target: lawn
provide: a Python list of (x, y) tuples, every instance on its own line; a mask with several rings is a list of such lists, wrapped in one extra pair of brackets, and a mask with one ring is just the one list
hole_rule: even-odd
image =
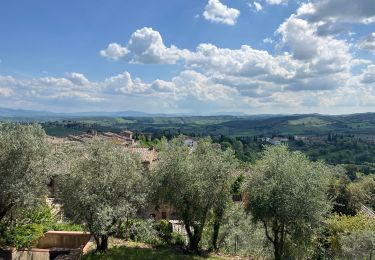
[(176, 259), (180, 260), (218, 260), (229, 259), (218, 256), (211, 255), (205, 256), (186, 255), (182, 252), (166, 247), (162, 247), (154, 248), (149, 245), (142, 243), (117, 241), (112, 240), (110, 243), (110, 247), (109, 251), (105, 254), (96, 254), (93, 252), (87, 254), (83, 256), (82, 260), (93, 260), (102, 259), (107, 260), (116, 259), (139, 260), (147, 259), (154, 260), (172, 260)]

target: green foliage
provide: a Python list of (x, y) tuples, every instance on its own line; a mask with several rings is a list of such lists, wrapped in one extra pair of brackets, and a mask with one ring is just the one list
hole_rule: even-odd
[(313, 117), (305, 117), (303, 118), (302, 118), (294, 120), (289, 120), (288, 123), (290, 125), (295, 125), (312, 126), (318, 127), (320, 126), (324, 126), (328, 123), (327, 122), (319, 118)]
[[(238, 203), (231, 203), (225, 213), (218, 237), (218, 243), (219, 251), (225, 254), (245, 256), (250, 256), (256, 259), (268, 259), (272, 257), (272, 252), (269, 241), (267, 239), (264, 234), (264, 230), (262, 225), (256, 224), (252, 221), (251, 215), (247, 214), (242, 204)], [(202, 240), (202, 246), (206, 248), (210, 246), (212, 234), (212, 225), (213, 219), (211, 218), (210, 222), (206, 225)]]
[(179, 233), (175, 232), (172, 232), (171, 235), (171, 239), (170, 244), (174, 246), (185, 246), (185, 239), (183, 235)]
[(48, 203), (43, 203), (39, 205), (35, 209), (31, 211), (25, 210), (21, 213), (23, 217), (22, 222), (26, 222), (36, 224), (40, 224), (46, 226), (52, 225), (53, 224), (57, 222), (57, 221), (55, 217), (52, 213), (50, 207), (46, 204)]
[(375, 251), (375, 231), (361, 231), (359, 232), (353, 232), (350, 234), (342, 237), (342, 250), (341, 257), (347, 259), (372, 259), (373, 255)]
[(0, 244), (11, 245), (19, 248), (32, 246), (35, 241), (42, 236), (45, 232), (50, 231), (83, 231), (83, 227), (81, 225), (73, 224), (69, 222), (59, 222), (56, 218), (52, 213), (48, 205), (45, 203), (40, 205), (36, 208), (30, 211), (28, 210), (21, 211), (19, 219), (14, 223), (10, 222), (8, 225), (3, 227), (4, 233), (0, 240)]
[(48, 229), (45, 231), (51, 231), (49, 230), (58, 231), (85, 231), (84, 227), (82, 225), (76, 224), (69, 222), (64, 222), (60, 223), (58, 222), (53, 224), (49, 226), (44, 226), (44, 229)]
[(51, 231), (82, 231), (84, 230), (82, 225), (72, 223), (68, 221), (66, 222), (59, 222), (57, 218), (53, 214), (50, 207), (45, 203), (41, 203), (38, 207), (31, 211), (23, 211), (22, 214), (23, 218), (18, 222), (25, 224), (37, 224), (42, 226), (44, 232)]
[(169, 243), (171, 242), (173, 229), (172, 224), (166, 220), (160, 220), (160, 222), (156, 224), (156, 227), (155, 227), (158, 232), (159, 237), (164, 241), (164, 242)]
[(231, 189), (232, 194), (235, 195), (240, 195), (243, 190), (243, 185), (245, 181), (245, 176), (244, 174), (240, 174), (233, 183)]
[(333, 255), (348, 257), (355, 254), (357, 258), (362, 258), (359, 256), (369, 256), (372, 251), (375, 250), (375, 219), (367, 217), (367, 216), (361, 213), (354, 216), (339, 215), (335, 214), (325, 221), (326, 225), (326, 240), (330, 250), (331, 250)]
[(46, 139), (46, 135), (40, 126), (36, 125), (0, 124), (0, 209), (0, 221), (7, 217), (9, 212), (12, 211), (13, 218), (16, 217), (19, 209), (31, 208), (40, 202), (47, 190), (45, 183), (49, 177), (48, 166), (48, 155), (50, 151), (50, 147)]
[(221, 207), (230, 201), (231, 191), (231, 186), (236, 176), (237, 161), (236, 161), (232, 150), (223, 151), (208, 139), (201, 139), (196, 147), (191, 150), (184, 144), (182, 139), (175, 139), (168, 143), (164, 142), (164, 147), (160, 153), (160, 160), (157, 167), (153, 173), (156, 196), (160, 202), (168, 203), (178, 212), (187, 228), (189, 240), (189, 245), (191, 250), (197, 250), (201, 237), (203, 229), (210, 211), (219, 206)]
[(155, 224), (153, 220), (136, 220), (131, 223), (129, 230), (130, 239), (137, 242), (142, 242), (154, 245), (158, 245), (162, 244), (162, 240), (160, 238), (159, 233), (155, 227)]
[(280, 259), (287, 256), (285, 254), (285, 245), (292, 246), (305, 247), (312, 242), (312, 236), (318, 229), (325, 215), (330, 207), (326, 194), (328, 187), (328, 178), (331, 174), (331, 169), (321, 162), (315, 163), (308, 160), (306, 156), (299, 152), (290, 152), (287, 147), (283, 145), (267, 147), (264, 152), (261, 159), (257, 161), (247, 186), (247, 194), (248, 198), (247, 207), (248, 211), (253, 215), (254, 221), (262, 223), (265, 228), (267, 238), (274, 244), (274, 254), (276, 259)]
[(4, 234), (4, 244), (14, 246), (18, 248), (28, 248), (34, 245), (38, 238), (39, 239), (42, 235), (43, 237), (44, 231), (43, 226), (39, 224), (24, 224), (26, 225), (13, 226), (7, 229)]
[(131, 217), (140, 209), (144, 206), (146, 198), (146, 193), (147, 177), (143, 174), (143, 170), (139, 156), (124, 151), (122, 146), (119, 146), (107, 141), (99, 140), (95, 140), (80, 148), (80, 155), (73, 162), (70, 169), (70, 173), (62, 175), (57, 179), (58, 195), (64, 206), (64, 210), (68, 216), (78, 223), (84, 222), (95, 238), (99, 250), (107, 250), (108, 237), (116, 233), (116, 228), (127, 218)]
[(151, 248), (150, 246), (139, 243), (128, 242), (124, 245), (110, 248), (106, 253), (100, 253), (94, 252), (87, 254), (82, 257), (83, 260), (116, 260), (120, 259), (139, 260), (222, 260), (227, 258), (217, 256), (203, 255), (201, 256), (189, 254), (185, 254), (180, 250), (176, 250), (170, 247), (161, 247)]
[[(214, 141), (221, 144), (223, 149), (232, 148), (236, 153), (238, 159), (253, 163), (257, 158), (257, 152), (261, 150), (262, 142), (256, 141), (257, 137), (287, 136), (291, 137), (289, 143), (291, 149), (301, 150), (313, 160), (323, 160), (330, 164), (352, 164), (361, 165), (368, 171), (375, 172), (375, 167), (367, 164), (375, 162), (375, 146), (366, 140), (372, 139), (375, 131), (375, 113), (368, 114), (357, 114), (349, 116), (296, 115), (282, 116), (244, 116), (239, 117), (229, 116), (214, 116), (204, 117), (200, 116), (184, 117), (132, 117), (119, 119), (115, 118), (79, 118), (75, 121), (67, 120), (60, 122), (44, 122), (43, 125), (49, 134), (61, 136), (84, 133), (91, 128), (104, 132), (108, 131), (119, 132), (125, 128), (137, 132), (146, 131), (152, 133), (153, 137), (159, 139), (166, 137), (170, 139), (181, 134), (199, 137), (211, 135), (211, 137), (218, 137), (222, 140)], [(312, 141), (293, 140), (294, 135), (304, 135), (312, 137), (319, 137), (320, 140)], [(144, 145), (150, 145), (147, 141)]]
[(333, 165), (340, 164), (345, 164), (346, 166), (348, 177), (352, 180), (356, 179), (357, 172), (366, 170), (367, 172), (374, 171), (374, 169), (366, 165), (366, 163), (374, 163), (375, 153), (375, 146), (355, 136), (346, 133), (345, 135), (329, 134), (326, 140), (327, 134), (319, 136), (321, 140), (304, 142), (300, 140), (289, 142), (290, 148), (294, 150), (301, 150), (314, 161), (319, 160), (323, 160), (328, 163)]
[(333, 204), (333, 209), (332, 207), (333, 212), (339, 214), (352, 215), (352, 216), (356, 215), (360, 208), (360, 204), (359, 197), (354, 193), (350, 186), (350, 180), (344, 175), (342, 174), (337, 177), (332, 176), (329, 186), (328, 195), (331, 200), (332, 200)]
[(120, 230), (117, 235), (119, 237), (130, 239), (133, 241), (147, 243), (155, 246), (166, 245), (174, 245), (179, 246), (184, 244), (184, 238), (179, 234), (172, 231), (172, 227), (171, 223), (166, 220), (162, 220), (158, 223), (153, 220), (149, 219), (144, 220), (142, 219), (132, 219), (125, 222), (121, 224)]
[(375, 176), (373, 175), (368, 175), (370, 176), (365, 176), (361, 177), (357, 180), (354, 182), (350, 184), (350, 189), (354, 197), (361, 201), (360, 202), (369, 207), (375, 210)]
[(138, 145), (139, 147), (154, 148), (159, 148), (161, 144), (160, 145), (161, 141), (159, 139), (149, 140), (148, 141), (145, 137), (141, 136), (142, 137), (138, 137)]

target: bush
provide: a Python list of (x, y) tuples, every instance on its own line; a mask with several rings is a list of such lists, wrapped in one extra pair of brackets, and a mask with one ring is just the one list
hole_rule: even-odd
[(134, 241), (138, 242), (142, 242), (155, 245), (159, 245), (163, 242), (159, 238), (157, 230), (154, 227), (154, 221), (152, 220), (135, 220), (131, 225), (129, 229), (129, 237)]
[(117, 236), (122, 238), (129, 239), (137, 242), (141, 242), (151, 244), (157, 246), (164, 245), (181, 246), (185, 245), (185, 241), (184, 237), (180, 234), (172, 231), (172, 224), (166, 220), (162, 220), (158, 223), (155, 223), (155, 221), (150, 219), (148, 220), (136, 219), (125, 223), (123, 223), (117, 232)]
[(328, 248), (328, 253), (335, 256), (341, 256), (345, 257), (354, 254), (363, 255), (367, 255), (375, 249), (375, 219), (370, 218), (361, 213), (355, 216), (335, 215), (326, 220), (326, 240)]
[(168, 244), (171, 242), (173, 229), (172, 224), (166, 220), (162, 220), (158, 223), (157, 223), (155, 227), (158, 233), (158, 234), (162, 241)]
[(10, 245), (18, 248), (29, 247), (34, 245), (32, 244), (38, 240), (45, 232), (53, 230), (56, 231), (83, 231), (83, 227), (79, 225), (68, 222), (59, 223), (51, 211), (47, 204), (43, 204), (32, 211), (25, 211), (21, 212), (21, 217), (14, 222), (7, 225), (4, 223), (0, 223), (0, 228), (2, 236), (1, 235), (0, 244)]
[(53, 223), (53, 224), (49, 226), (45, 226), (46, 231), (51, 231), (49, 230), (58, 231), (84, 231), (84, 227), (83, 229), (82, 225), (74, 224), (70, 222), (64, 222), (62, 223)]
[(84, 230), (82, 226), (83, 225), (74, 224), (70, 222), (59, 222), (56, 218), (52, 213), (50, 207), (46, 204), (42, 204), (34, 210), (30, 212), (26, 212), (24, 213), (24, 217), (21, 221), (22, 223), (27, 224), (38, 224), (42, 226), (44, 232), (51, 231), (82, 231)]
[(170, 244), (174, 246), (185, 246), (186, 242), (185, 244), (186, 240), (185, 237), (179, 233), (175, 232), (173, 232), (172, 231), (171, 236)]
[(372, 259), (372, 255), (375, 250), (375, 232), (371, 231), (362, 231), (358, 232), (354, 232), (349, 235), (343, 236), (341, 240), (342, 244), (342, 252), (341, 256), (346, 259)]
[(44, 233), (43, 226), (39, 224), (25, 224), (27, 225), (15, 226), (11, 227), (6, 230), (4, 235), (5, 239), (5, 244), (8, 245), (14, 246), (18, 248), (27, 248), (33, 246), (36, 241), (41, 237), (42, 237)]

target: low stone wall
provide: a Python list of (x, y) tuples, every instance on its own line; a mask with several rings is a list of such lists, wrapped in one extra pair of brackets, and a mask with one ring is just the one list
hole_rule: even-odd
[(50, 260), (50, 253), (48, 249), (39, 249), (35, 248), (29, 249), (16, 250), (16, 248), (10, 247), (6, 247), (8, 248), (4, 248), (0, 249), (0, 260), (33, 260), (37, 259), (38, 260)]
[(45, 233), (43, 237), (38, 240), (36, 248), (16, 250), (16, 248), (8, 247), (0, 248), (0, 260), (39, 260), (62, 259), (78, 259), (80, 255), (84, 252), (91, 238), (91, 234), (84, 232), (53, 231), (48, 231), (50, 232)]
[(38, 241), (36, 248), (44, 249), (55, 248), (66, 248), (71, 249), (83, 247), (87, 244), (91, 237), (91, 233), (79, 232), (54, 231), (49, 231), (41, 238)]

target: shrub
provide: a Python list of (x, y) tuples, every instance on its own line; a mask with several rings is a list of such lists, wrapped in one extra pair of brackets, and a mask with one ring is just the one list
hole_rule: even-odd
[(184, 236), (179, 233), (175, 232), (173, 232), (172, 231), (171, 236), (170, 244), (174, 246), (185, 246), (186, 243), (185, 242), (186, 240)]
[[(363, 255), (367, 255), (374, 249), (375, 243), (375, 220), (361, 213), (355, 216), (335, 215), (326, 220), (326, 243), (328, 248), (327, 253), (336, 256), (340, 256), (344, 257), (349, 256), (354, 253), (358, 253), (358, 256)], [(348, 245), (352, 244), (352, 246)]]
[(54, 223), (50, 226), (46, 227), (44, 227), (45, 229), (47, 228), (46, 232), (47, 231), (53, 230), (56, 231), (84, 231), (84, 229), (82, 225), (74, 224), (70, 222), (65, 222), (61, 223)]
[(172, 224), (166, 220), (161, 220), (160, 222), (155, 225), (155, 227), (157, 231), (159, 236), (162, 240), (164, 242), (168, 244), (171, 242), (173, 229)]
[(37, 241), (45, 232), (53, 230), (56, 231), (83, 231), (83, 227), (79, 225), (68, 222), (59, 223), (51, 211), (47, 204), (43, 204), (32, 211), (23, 211), (20, 215), (22, 218), (16, 220), (15, 222), (6, 224), (4, 223), (0, 223), (0, 228), (3, 234), (0, 239), (0, 244), (10, 245), (19, 248), (21, 248), (33, 246), (33, 243)]
[(27, 225), (15, 226), (11, 227), (6, 230), (4, 236), (6, 245), (9, 245), (14, 246), (18, 248), (27, 248), (33, 246), (36, 241), (41, 237), (42, 237), (44, 233), (43, 226), (39, 224), (25, 224)]
[(44, 232), (51, 231), (51, 230), (56, 231), (82, 231), (84, 230), (82, 225), (74, 224), (70, 222), (58, 222), (57, 218), (52, 214), (50, 207), (46, 204), (42, 204), (34, 210), (29, 212), (24, 212), (24, 217), (21, 221), (22, 223), (27, 224), (38, 224), (42, 226)]
[(132, 223), (132, 224), (129, 229), (129, 233), (130, 239), (134, 240), (132, 241), (142, 242), (155, 245), (159, 245), (163, 242), (159, 238), (157, 230), (154, 227), (154, 221), (152, 220), (137, 220)]
[(349, 235), (343, 236), (341, 241), (342, 243), (342, 252), (341, 256), (346, 259), (372, 259), (372, 255), (375, 250), (375, 232), (371, 231), (361, 231), (357, 232), (354, 232)]

